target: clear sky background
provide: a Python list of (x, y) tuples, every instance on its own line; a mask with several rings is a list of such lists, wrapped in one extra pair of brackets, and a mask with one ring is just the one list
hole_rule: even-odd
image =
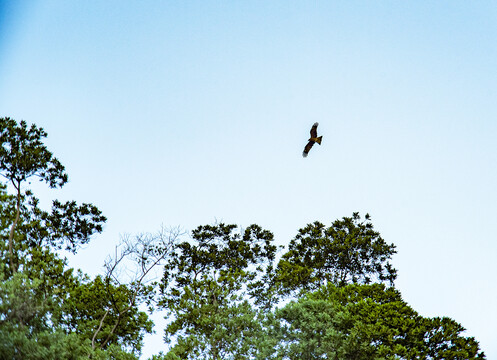
[[(0, 1), (0, 115), (35, 123), (48, 131), (47, 145), (65, 166), (71, 180), (61, 191), (35, 186), (46, 206), (52, 198), (95, 203), (109, 219), (104, 231), (69, 261), (92, 275), (100, 271), (104, 260), (124, 233), (156, 232), (162, 224), (191, 230), (197, 226), (222, 221), (245, 226), (254, 223), (274, 232), (277, 243), (285, 246), (301, 227), (316, 220), (328, 224), (353, 212), (370, 213), (375, 227), (387, 241), (398, 247), (392, 263), (400, 274), (396, 283), (406, 301), (423, 316), (449, 316), (467, 328), (467, 335), (476, 337), (489, 359), (497, 359), (497, 234), (497, 3), (490, 1), (174, 1)], [(314, 147), (307, 159), (301, 156), (311, 125), (318, 120), (323, 143)], [(148, 337), (143, 358), (164, 349), (160, 324), (155, 337)]]

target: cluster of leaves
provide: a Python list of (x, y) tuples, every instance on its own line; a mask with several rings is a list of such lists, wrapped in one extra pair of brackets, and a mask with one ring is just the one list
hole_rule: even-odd
[(424, 318), (411, 308), (401, 297), (400, 293), (392, 287), (387, 288), (384, 284), (374, 284), (370, 285), (350, 284), (339, 287), (330, 283), (315, 292), (310, 293), (274, 312), (267, 321), (271, 342), (266, 344), (261, 352), (261, 359), (427, 359), (484, 359), (485, 357), (474, 338), (461, 336), (465, 328), (450, 318)]
[[(46, 279), (33, 278), (22, 271), (8, 277), (4, 272), (0, 272), (0, 358), (5, 359), (54, 360), (59, 359), (68, 360), (95, 359), (108, 360), (112, 359), (121, 360), (127, 360), (138, 359), (135, 355), (127, 351), (120, 345), (120, 341), (114, 341), (104, 348), (93, 348), (89, 338), (62, 324), (63, 318), (66, 314), (64, 306), (68, 305), (61, 306), (60, 284), (52, 291), (47, 291)], [(87, 328), (91, 323), (93, 317), (91, 313), (86, 320), (81, 320), (81, 328)], [(72, 299), (72, 295), (67, 295), (67, 299)], [(78, 312), (82, 315), (78, 308), (72, 312)], [(133, 333), (125, 330), (128, 335)]]
[(47, 137), (47, 133), (42, 129), (33, 124), (28, 128), (27, 123), (23, 120), (19, 124), (13, 119), (8, 117), (4, 118), (0, 118), (0, 141), (2, 145), (0, 149), (0, 168), (4, 176), (15, 186), (27, 180), (33, 176), (38, 176), (41, 181), (45, 181), (51, 188), (61, 187), (68, 181), (68, 177), (63, 166), (46, 147), (43, 143), (43, 139)]
[(165, 329), (165, 339), (169, 344), (173, 335), (176, 339), (176, 344), (169, 353), (182, 359), (198, 359), (225, 358), (229, 355), (242, 359), (249, 359), (255, 348), (255, 338), (249, 334), (261, 328), (257, 313), (249, 302), (250, 298), (257, 298), (261, 295), (254, 286), (249, 289), (249, 285), (258, 283), (275, 257), (276, 247), (272, 243), (274, 235), (257, 225), (251, 225), (241, 233), (235, 231), (237, 226), (221, 224), (200, 226), (192, 232), (192, 241), (179, 244), (164, 273), (161, 284), (161, 297), (159, 304), (172, 320)]
[(318, 289), (324, 284), (331, 283), (341, 286), (350, 283), (361, 283), (368, 284), (374, 280), (393, 284), (397, 276), (396, 271), (388, 260), (396, 253), (394, 244), (387, 244), (373, 226), (367, 213), (363, 222), (358, 213), (354, 213), (352, 217), (346, 217), (335, 221), (328, 227), (317, 221), (299, 230), (297, 236), (290, 242), (288, 251), (283, 255), (278, 265), (277, 280), (282, 286), (285, 292), (297, 291), (306, 292)]

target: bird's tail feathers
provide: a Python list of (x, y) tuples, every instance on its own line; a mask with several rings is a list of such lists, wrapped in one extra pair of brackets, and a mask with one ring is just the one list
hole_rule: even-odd
[(323, 136), (320, 136), (316, 138), (316, 142), (320, 145), (321, 145), (322, 137)]

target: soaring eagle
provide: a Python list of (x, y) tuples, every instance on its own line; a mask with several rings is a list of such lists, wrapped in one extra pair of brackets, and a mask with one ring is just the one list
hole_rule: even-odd
[(318, 122), (314, 123), (310, 131), (310, 137), (307, 144), (304, 149), (303, 153), (303, 157), (307, 157), (308, 154), (314, 143), (318, 143), (320, 145), (322, 140), (322, 136), (317, 137), (317, 132)]

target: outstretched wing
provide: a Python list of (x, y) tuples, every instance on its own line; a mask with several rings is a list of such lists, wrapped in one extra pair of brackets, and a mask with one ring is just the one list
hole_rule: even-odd
[(305, 147), (302, 155), (304, 156), (302, 157), (307, 157), (308, 154), (310, 150), (314, 144), (314, 142), (313, 141), (309, 141), (307, 145)]
[(318, 122), (315, 122), (312, 127), (310, 131), (311, 138), (317, 138), (317, 128), (319, 124)]

